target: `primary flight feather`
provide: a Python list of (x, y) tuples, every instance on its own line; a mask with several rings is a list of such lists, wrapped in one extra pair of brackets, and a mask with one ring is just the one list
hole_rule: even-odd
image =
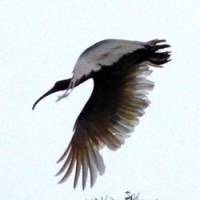
[(74, 134), (67, 148), (58, 161), (58, 162), (65, 161), (57, 175), (64, 174), (59, 183), (64, 182), (71, 174), (73, 170), (75, 171), (74, 182), (74, 188), (76, 187), (80, 176), (82, 177), (82, 187), (84, 190), (89, 175), (91, 188), (94, 184), (98, 174), (102, 175), (105, 171), (105, 167), (103, 159), (100, 153), (100, 148), (106, 146), (112, 150), (118, 149), (133, 130), (138, 123), (139, 117), (144, 114), (144, 110), (149, 104), (147, 97), (148, 91), (152, 89), (154, 84), (146, 78), (151, 72), (150, 67), (158, 67), (170, 61), (170, 52), (163, 49), (170, 47), (165, 40), (159, 40), (157, 39), (146, 42), (131, 41), (125, 40), (109, 39), (98, 42), (87, 49), (80, 55), (74, 68), (72, 78), (56, 82), (53, 88), (38, 99), (33, 106), (33, 110), (38, 102), (45, 97), (57, 91), (66, 90), (64, 94), (58, 98), (59, 100), (65, 97), (76, 87), (88, 79), (92, 78), (94, 82), (94, 87), (91, 96), (76, 120), (74, 128)]

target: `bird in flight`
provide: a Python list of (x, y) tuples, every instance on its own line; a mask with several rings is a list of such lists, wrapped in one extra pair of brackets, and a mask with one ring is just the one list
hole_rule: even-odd
[(74, 169), (74, 188), (76, 188), (79, 178), (81, 175), (83, 189), (85, 188), (88, 176), (90, 179), (90, 187), (94, 185), (98, 174), (100, 175), (104, 174), (105, 168), (104, 162), (99, 150), (105, 146), (112, 150), (116, 150), (121, 146), (137, 124), (139, 119), (144, 113), (145, 108), (150, 104), (147, 98), (148, 91), (154, 87), (154, 83), (146, 78), (151, 72), (150, 67), (160, 67), (164, 64), (170, 61), (170, 52), (165, 49), (171, 46), (166, 44), (166, 40), (161, 40), (157, 39), (146, 42), (133, 41), (113, 39), (108, 39), (96, 43), (84, 51), (80, 56), (74, 68), (72, 77), (68, 79), (58, 81), (50, 90), (43, 95), (33, 104), (33, 110), (38, 102), (45, 97), (58, 91), (65, 90), (64, 94), (57, 99), (59, 100), (69, 95), (73, 89), (88, 79), (92, 78), (94, 83), (92, 94), (79, 115), (74, 126), (74, 133), (68, 146), (58, 161), (59, 162), (63, 161), (64, 163), (59, 171), (57, 175), (64, 174), (59, 183), (63, 183), (71, 174)]

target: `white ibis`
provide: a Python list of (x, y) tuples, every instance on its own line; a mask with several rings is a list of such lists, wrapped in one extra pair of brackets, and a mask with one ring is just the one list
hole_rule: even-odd
[(107, 39), (99, 42), (86, 49), (80, 56), (74, 68), (72, 78), (56, 82), (52, 89), (51, 89), (37, 100), (33, 106), (33, 110), (38, 102), (45, 97), (57, 91), (66, 90), (64, 94), (59, 99), (66, 97), (72, 89), (88, 79), (92, 78), (94, 82), (94, 86), (92, 94), (75, 122), (74, 130), (74, 134), (67, 148), (58, 161), (59, 162), (64, 160), (64, 164), (57, 174), (63, 173), (63, 177), (59, 183), (64, 182), (71, 174), (74, 168), (75, 172), (74, 183), (74, 188), (76, 188), (80, 175), (82, 176), (82, 188), (85, 188), (89, 171), (90, 177), (90, 185), (93, 186), (96, 180), (98, 174), (102, 175), (105, 171), (105, 167), (103, 159), (100, 153), (100, 149), (105, 146), (112, 150), (118, 149), (133, 130), (138, 123), (139, 117), (144, 114), (144, 110), (149, 104), (147, 97), (148, 91), (152, 89), (154, 84), (146, 78), (151, 72), (150, 67), (158, 67), (170, 61), (170, 52), (163, 49), (170, 47), (165, 40), (159, 40), (157, 39), (146, 42), (133, 41), (113, 39)]

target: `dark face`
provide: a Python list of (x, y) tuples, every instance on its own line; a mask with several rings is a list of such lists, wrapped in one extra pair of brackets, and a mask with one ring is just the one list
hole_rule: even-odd
[(67, 89), (69, 85), (71, 79), (67, 79), (63, 80), (56, 82), (54, 86), (48, 91), (37, 100), (34, 104), (32, 108), (33, 110), (39, 102), (44, 98), (48, 96), (53, 93), (63, 90)]

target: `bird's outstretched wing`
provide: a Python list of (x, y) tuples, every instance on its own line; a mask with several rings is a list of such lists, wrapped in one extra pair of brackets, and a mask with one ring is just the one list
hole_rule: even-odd
[(85, 188), (87, 180), (88, 174), (90, 174), (90, 181), (91, 187), (94, 185), (98, 172), (101, 176), (104, 172), (105, 168), (103, 160), (99, 150), (104, 145), (113, 150), (117, 149), (123, 144), (125, 139), (138, 123), (139, 117), (143, 115), (144, 109), (148, 106), (149, 102), (146, 96), (147, 92), (153, 88), (153, 83), (145, 78), (151, 73), (150, 65), (157, 66), (165, 63), (169, 61), (169, 52), (156, 52), (160, 49), (168, 47), (170, 45), (156, 45), (160, 42), (149, 43), (149, 42), (145, 48), (126, 55), (121, 58), (114, 65), (107, 67), (102, 67), (102, 69), (92, 75), (94, 79), (94, 87), (91, 96), (77, 119), (74, 129), (74, 134), (68, 147), (58, 162), (64, 160), (64, 163), (58, 174), (64, 173), (64, 175), (60, 182), (61, 183), (66, 180), (75, 168), (74, 188), (75, 186), (76, 188), (80, 174), (82, 173), (82, 187)]

